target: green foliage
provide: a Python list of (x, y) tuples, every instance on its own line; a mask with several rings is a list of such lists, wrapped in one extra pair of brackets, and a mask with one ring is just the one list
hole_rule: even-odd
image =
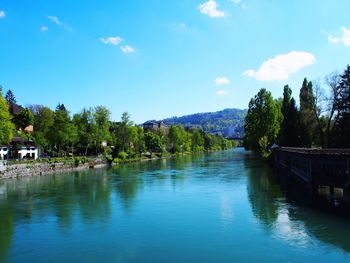
[(310, 82), (305, 78), (303, 82), (302, 86), (300, 90), (300, 122), (299, 126), (300, 142), (301, 146), (306, 147), (310, 147), (313, 143), (313, 135), (315, 132), (317, 123), (316, 122), (315, 113), (314, 115), (315, 109), (315, 98), (313, 92), (313, 85), (311, 81)]
[(196, 152), (205, 150), (204, 149), (204, 138), (202, 133), (199, 129), (195, 129), (193, 132), (192, 137), (192, 151)]
[(96, 147), (100, 147), (103, 141), (110, 141), (111, 137), (109, 132), (110, 122), (110, 112), (107, 108), (102, 106), (99, 106), (94, 109), (93, 118), (93, 122), (96, 126), (94, 130), (95, 132), (95, 137)]
[(128, 158), (128, 154), (127, 153), (122, 151), (123, 152), (119, 152), (118, 157), (118, 158), (122, 160), (126, 160)]
[(8, 90), (5, 96), (5, 100), (6, 100), (9, 107), (9, 110), (12, 115), (13, 115), (13, 107), (16, 103), (17, 102), (14, 94), (11, 89), (9, 90)]
[(180, 124), (185, 127), (198, 128), (208, 133), (219, 132), (225, 136), (242, 137), (244, 132), (243, 127), (244, 119), (247, 112), (246, 110), (236, 109), (223, 109), (225, 110), (215, 112), (201, 113), (193, 114), (180, 117), (174, 117), (163, 120), (168, 125), (176, 125)]
[(2, 96), (2, 90), (0, 90), (0, 144), (8, 144), (12, 139), (14, 132), (14, 126), (12, 122), (11, 121), (11, 116), (9, 111), (9, 107), (6, 101)]
[[(184, 129), (182, 125), (171, 126), (169, 130), (166, 128), (162, 128), (155, 131), (149, 131), (145, 132), (143, 128), (134, 124), (130, 119), (130, 115), (126, 112), (121, 116), (121, 122), (110, 122), (110, 111), (102, 105), (94, 108), (83, 109), (80, 113), (74, 114), (72, 119), (64, 104), (59, 103), (54, 111), (42, 105), (33, 105), (28, 109), (22, 109), (16, 116), (14, 121), (19, 129), (23, 129), (33, 123), (34, 129), (33, 134), (18, 132), (18, 136), (26, 136), (26, 139), (34, 139), (36, 144), (41, 147), (41, 151), (55, 157), (47, 160), (49, 162), (55, 163), (60, 161), (71, 164), (73, 166), (79, 166), (83, 161), (79, 156), (103, 153), (102, 154), (110, 163), (137, 160), (144, 158), (147, 151), (158, 157), (167, 154), (167, 150), (174, 154), (178, 154), (194, 152), (198, 151), (227, 149), (235, 145), (218, 135), (210, 135), (199, 129), (192, 130), (188, 128)], [(0, 118), (7, 109), (7, 116), (8, 124), (14, 128), (11, 122), (11, 117), (8, 111), (7, 103), (3, 99), (4, 107), (1, 106), (5, 111), (0, 112)], [(8, 142), (12, 137), (12, 133), (8, 131), (2, 133), (9, 137), (5, 140), (1, 140)], [(10, 103), (15, 103), (15, 99), (10, 92), (8, 98)], [(5, 127), (6, 121), (0, 122), (0, 130)], [(102, 146), (102, 141), (107, 143)], [(73, 158), (65, 158), (70, 155)]]
[(64, 149), (69, 146), (75, 143), (77, 139), (77, 128), (72, 123), (70, 118), (69, 113), (66, 109), (63, 104), (59, 104), (56, 109), (52, 128), (50, 129), (49, 136), (52, 144), (56, 150), (57, 154), (60, 154), (60, 150)]
[(260, 150), (262, 158), (267, 159), (269, 157), (270, 153), (269, 148), (268, 150), (269, 144), (268, 137), (266, 136), (264, 136), (260, 138), (259, 141)]
[(172, 153), (179, 153), (183, 151), (184, 144), (185, 140), (185, 132), (182, 125), (176, 125), (178, 126), (171, 125), (169, 131), (169, 136), (168, 134), (169, 140), (169, 148)]
[(27, 108), (22, 108), (21, 111), (14, 116), (13, 121), (15, 123), (16, 127), (24, 131), (24, 129), (30, 125), (33, 125), (34, 121), (34, 117), (32, 112), (31, 110)]
[(144, 137), (146, 149), (147, 150), (152, 153), (157, 152), (162, 152), (162, 147), (161, 138), (159, 137), (160, 136), (149, 131), (147, 131), (146, 133), (145, 131)]
[(114, 128), (114, 141), (116, 156), (121, 151), (125, 151), (125, 152), (129, 150), (130, 146), (131, 131), (130, 128), (133, 124), (130, 120), (130, 115), (126, 112), (124, 112), (121, 118), (121, 122), (117, 125)]
[(287, 84), (284, 88), (282, 105), (281, 110), (283, 117), (279, 137), (279, 145), (284, 146), (292, 147), (296, 147), (300, 144), (298, 135), (299, 133), (299, 126), (298, 128), (299, 120), (299, 114), (295, 104), (295, 100), (292, 96), (292, 91)]
[(258, 93), (249, 103), (249, 107), (248, 112), (245, 119), (245, 132), (244, 141), (245, 147), (257, 152), (261, 152), (261, 147), (259, 143), (260, 138), (266, 136), (269, 145), (275, 142), (280, 129), (280, 123), (282, 119), (281, 108), (280, 110), (279, 102), (273, 100), (271, 93), (265, 89), (261, 89)]
[(340, 80), (336, 88), (336, 93), (337, 95), (334, 102), (335, 104), (335, 110), (337, 113), (335, 119), (333, 137), (333, 146), (341, 148), (350, 148), (350, 66), (348, 65), (344, 71), (342, 75), (340, 75)]

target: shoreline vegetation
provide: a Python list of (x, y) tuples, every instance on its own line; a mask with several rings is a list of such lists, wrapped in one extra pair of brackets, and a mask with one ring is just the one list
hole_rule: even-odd
[(238, 146), (236, 141), (227, 139), (220, 135), (206, 133), (202, 129), (177, 125), (166, 126), (163, 122), (148, 122), (141, 125), (135, 124), (127, 112), (123, 113), (120, 121), (111, 121), (111, 112), (104, 106), (85, 108), (78, 113), (72, 115), (64, 105), (59, 103), (54, 111), (44, 105), (31, 105), (25, 108), (18, 105), (14, 94), (10, 89), (3, 98), (2, 90), (0, 86), (0, 145), (5, 149), (10, 149), (5, 156), (1, 157), (5, 160), (12, 159), (9, 164), (13, 163), (24, 158), (28, 160), (26, 164), (35, 163), (32, 156), (22, 156), (16, 153), (16, 149), (30, 146), (39, 149), (39, 158), (48, 164), (59, 163), (73, 167), (77, 167), (81, 164), (86, 165), (88, 158), (93, 158), (97, 156), (110, 165), (114, 163), (121, 163), (140, 160), (155, 157), (160, 158), (168, 156), (199, 152), (223, 150)]
[(307, 148), (317, 148), (321, 149), (334, 148), (350, 148), (350, 66), (348, 65), (341, 74), (337, 73), (332, 73), (326, 76), (324, 82), (325, 86), (319, 81), (309, 81), (305, 78), (302, 84), (299, 95), (299, 107), (296, 103), (296, 101), (292, 96), (292, 89), (286, 84), (283, 89), (283, 97), (275, 99), (269, 91), (263, 88), (250, 100), (244, 126), (245, 132), (243, 143), (246, 148), (258, 153), (264, 159), (269, 159), (271, 152), (271, 148), (282, 147)]
[[(205, 152), (229, 149), (235, 147), (239, 144), (233, 140), (229, 140), (218, 134), (209, 134), (198, 128), (185, 127), (181, 125), (166, 126), (163, 122), (149, 122), (142, 125), (137, 125), (130, 119), (130, 115), (126, 112), (123, 113), (120, 121), (112, 121), (110, 112), (105, 106), (98, 106), (94, 108), (85, 108), (80, 112), (72, 115), (63, 104), (59, 103), (54, 111), (44, 105), (33, 105), (23, 108), (18, 105), (13, 92), (9, 89), (4, 97), (2, 97), (2, 90), (0, 86), (0, 146), (11, 150), (0, 164), (0, 178), (14, 178), (18, 177), (40, 175), (112, 165), (173, 157), (200, 152)], [(23, 156), (16, 155), (16, 149), (24, 146), (34, 146), (39, 149), (40, 154), (37, 160), (32, 159), (27, 155), (24, 161)], [(26, 128), (31, 125), (31, 129)]]

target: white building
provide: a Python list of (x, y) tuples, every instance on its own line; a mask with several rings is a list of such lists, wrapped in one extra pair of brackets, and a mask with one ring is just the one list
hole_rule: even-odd
[(0, 146), (0, 160), (4, 160), (7, 159), (8, 154), (9, 150), (7, 146)]
[[(34, 146), (20, 146), (14, 151), (14, 149), (13, 148), (11, 152), (9, 149), (9, 147), (5, 146), (0, 146), (0, 160), (4, 160), (8, 159), (8, 156), (11, 160), (12, 158), (21, 159), (34, 159), (34, 160), (38, 159), (38, 148), (37, 148)], [(10, 153), (10, 157), (9, 155)]]
[(18, 155), (18, 159), (23, 159), (25, 158), (30, 159), (34, 159), (34, 160), (38, 159), (38, 149), (36, 147), (32, 146), (22, 146), (17, 149)]

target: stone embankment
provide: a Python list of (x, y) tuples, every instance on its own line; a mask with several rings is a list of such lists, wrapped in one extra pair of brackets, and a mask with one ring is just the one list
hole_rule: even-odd
[(94, 168), (100, 168), (108, 166), (104, 161), (100, 160), (96, 160), (91, 162), (80, 164), (77, 166), (73, 164), (69, 163), (25, 163), (6, 165), (2, 165), (0, 172), (0, 179), (7, 179), (24, 177), (33, 176), (37, 176), (53, 174), (58, 173), (76, 171)]

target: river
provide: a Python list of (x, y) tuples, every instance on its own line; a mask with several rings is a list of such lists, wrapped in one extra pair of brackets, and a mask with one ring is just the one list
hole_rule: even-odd
[(316, 209), (298, 204), (287, 199), (268, 166), (241, 149), (124, 165), (108, 169), (98, 169), (67, 174), (26, 178), (0, 181), (0, 262), (141, 262), (145, 263), (170, 262), (211, 262), (215, 263), (236, 262), (350, 262), (350, 228), (349, 219)]

